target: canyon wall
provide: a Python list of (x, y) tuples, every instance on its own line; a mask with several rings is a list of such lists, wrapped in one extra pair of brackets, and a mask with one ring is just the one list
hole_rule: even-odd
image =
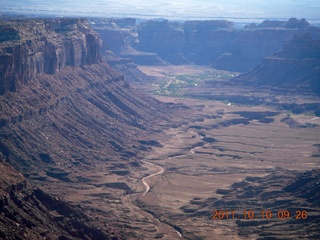
[(155, 52), (164, 60), (174, 64), (189, 62), (201, 65), (208, 65), (218, 69), (243, 72), (249, 70), (259, 63), (264, 58), (271, 55), (275, 52), (280, 50), (284, 44), (290, 40), (295, 35), (300, 35), (308, 32), (315, 37), (320, 37), (320, 30), (306, 25), (301, 25), (299, 21), (296, 26), (291, 24), (292, 20), (281, 26), (264, 26), (248, 27), (241, 29), (234, 28), (232, 23), (227, 21), (188, 21), (182, 24), (172, 23), (168, 21), (157, 22), (151, 21), (141, 24), (138, 29), (139, 41), (135, 46), (139, 51)]
[[(134, 239), (142, 238), (135, 228), (129, 228), (133, 218), (123, 217), (123, 213), (136, 214), (125, 205), (121, 203), (120, 196), (135, 190), (135, 184), (131, 180), (133, 175), (145, 170), (140, 160), (151, 151), (151, 144), (156, 143), (160, 132), (171, 124), (182, 124), (178, 121), (174, 123), (173, 116), (179, 113), (180, 108), (164, 103), (144, 94), (128, 84), (124, 75), (102, 60), (98, 35), (89, 26), (86, 20), (81, 19), (31, 20), (26, 19), (0, 23), (5, 31), (1, 31), (0, 56), (1, 91), (0, 98), (0, 168), (7, 174), (0, 174), (0, 239), (125, 239), (130, 236)], [(125, 75), (138, 80), (142, 75), (134, 64), (111, 55), (108, 61), (121, 70), (126, 70)], [(141, 222), (141, 226), (145, 227), (145, 222)], [(140, 181), (138, 174), (135, 181)], [(131, 70), (126, 68), (131, 64)], [(59, 196), (62, 200), (52, 196)]]
[(313, 27), (304, 19), (299, 20), (293, 18), (286, 21), (265, 21), (260, 24), (250, 24), (242, 28), (236, 28), (233, 22), (223, 20), (201, 21), (172, 22), (167, 20), (159, 21), (151, 20), (135, 25), (132, 21), (118, 25), (116, 21), (95, 19), (91, 21), (92, 26), (100, 35), (105, 44), (105, 48), (112, 51), (121, 57), (129, 58), (137, 64), (144, 65), (173, 64), (177, 65), (184, 64), (192, 64), (205, 65), (220, 69), (232, 71), (244, 72), (248, 71), (260, 63), (265, 58), (280, 50), (284, 44), (291, 40), (295, 35), (301, 35), (308, 33), (314, 38), (320, 38), (320, 29)]
[(3, 21), (0, 22), (0, 74), (1, 79), (0, 86), (0, 95), (8, 91), (16, 91), (29, 81), (41, 73), (52, 74), (58, 72), (66, 66), (80, 66), (86, 64), (92, 64), (100, 62), (100, 41), (97, 33), (91, 30), (87, 21), (83, 19), (59, 19), (55, 20), (35, 20)]
[(0, 154), (0, 167), (2, 172), (0, 176), (0, 239), (106, 239), (119, 239), (112, 233), (112, 229), (107, 229), (103, 231), (97, 229), (97, 227), (90, 223), (92, 219), (86, 215), (79, 207), (72, 206), (56, 197), (53, 197), (39, 189), (33, 189), (27, 182), (23, 175), (12, 168), (9, 164), (5, 163), (3, 158)]
[[(2, 95), (0, 95), (0, 151), (16, 169), (35, 178), (45, 179), (56, 174), (63, 172), (65, 168), (57, 165), (62, 163), (74, 167), (85, 165), (97, 159), (134, 159), (143, 153), (140, 149), (148, 149), (138, 142), (149, 136), (151, 132), (160, 131), (170, 117), (170, 107), (132, 88), (125, 80), (124, 75), (102, 61), (100, 53), (100, 41), (97, 34), (89, 27), (87, 21), (82, 19), (59, 19), (57, 20), (32, 20), (5, 22), (1, 25), (10, 26), (16, 32), (9, 38), (1, 43), (1, 77)], [(133, 65), (128, 70), (129, 62), (109, 61), (121, 70), (126, 70), (126, 75), (134, 79), (138, 79), (145, 76)], [(40, 168), (44, 169), (34, 175), (33, 171)]]
[(312, 91), (320, 96), (320, 81), (319, 77), (320, 55), (320, 39), (314, 39), (308, 34), (299, 36), (296, 36), (279, 51), (270, 57), (266, 58), (252, 70), (247, 73), (238, 76), (234, 81), (242, 82), (246, 84), (256, 85), (260, 86), (263, 85), (277, 87), (282, 87), (286, 91), (291, 90), (298, 90), (303, 92)]
[(136, 23), (131, 19), (95, 19), (97, 18), (89, 20), (93, 29), (97, 32), (103, 41), (102, 48), (103, 52), (110, 51), (122, 58), (127, 58), (131, 59), (134, 63), (144, 65), (162, 65), (166, 64), (165, 61), (158, 56), (157, 53), (140, 51), (133, 47), (139, 40), (138, 36)]

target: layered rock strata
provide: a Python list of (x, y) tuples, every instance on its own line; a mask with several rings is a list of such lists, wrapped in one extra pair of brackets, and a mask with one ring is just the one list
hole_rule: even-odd
[[(0, 59), (9, 61), (2, 61), (1, 76), (2, 93), (0, 100), (1, 115), (0, 120), (0, 150), (15, 167), (21, 170), (28, 169), (28, 173), (32, 169), (64, 162), (72, 166), (85, 164), (96, 158), (107, 158), (115, 159), (119, 157), (126, 158), (135, 157), (140, 151), (141, 144), (135, 141), (139, 134), (160, 130), (161, 123), (166, 124), (167, 106), (152, 98), (142, 94), (128, 85), (122, 74), (116, 71), (107, 64), (102, 62), (100, 52), (100, 41), (96, 33), (90, 29), (86, 20), (82, 19), (60, 19), (56, 20), (33, 20), (5, 22), (0, 23), (7, 28), (15, 29), (19, 40), (7, 39), (0, 44), (1, 54)], [(22, 51), (14, 51), (9, 54), (9, 49), (19, 49)], [(88, 148), (93, 150), (93, 154), (88, 154)]]
[(226, 21), (188, 21), (182, 24), (174, 23), (167, 21), (151, 21), (141, 24), (138, 28), (138, 35), (139, 41), (134, 44), (137, 49), (141, 51), (157, 53), (164, 60), (174, 64), (183, 64), (189, 62), (201, 65), (208, 65), (218, 69), (243, 72), (249, 70), (259, 63), (264, 58), (271, 55), (275, 52), (280, 50), (284, 44), (290, 40), (295, 35), (299, 35), (309, 32), (313, 37), (320, 36), (320, 31), (316, 28), (301, 24), (296, 26), (289, 27), (290, 20), (279, 27), (261, 27), (238, 29), (233, 27), (233, 23)]
[(39, 189), (32, 189), (27, 183), (26, 179), (9, 165), (3, 161), (3, 157), (0, 157), (0, 167), (1, 171), (0, 180), (0, 238), (3, 239), (120, 239), (112, 233), (112, 229), (101, 231), (97, 229), (93, 225), (89, 223), (92, 219), (85, 215), (80, 208), (72, 206), (61, 200), (46, 193)]
[[(135, 191), (135, 184), (132, 175), (137, 174), (136, 180), (142, 167), (139, 161), (152, 148), (147, 143), (154, 142), (159, 133), (169, 125), (169, 120), (179, 108), (158, 101), (140, 92), (129, 85), (124, 76), (102, 60), (100, 53), (100, 40), (83, 19), (65, 19), (51, 20), (6, 21), (2, 26), (11, 26), (15, 33), (2, 36), (0, 46), (2, 64), (0, 69), (2, 92), (0, 96), (0, 152), (5, 161), (25, 176), (18, 174), (17, 187), (22, 190), (14, 194), (10, 201), (2, 201), (0, 211), (0, 238), (11, 239), (40, 239), (44, 237), (52, 239), (108, 239), (110, 235), (113, 239), (126, 234), (138, 239), (137, 230), (128, 227), (133, 219), (122, 216), (124, 211), (131, 212), (126, 204), (119, 204), (121, 194)], [(33, 188), (27, 188), (23, 184), (24, 176)], [(69, 204), (49, 196), (46, 192), (65, 200)], [(139, 73), (136, 68), (130, 73), (137, 78)], [(145, 226), (145, 222), (139, 220), (136, 225)], [(121, 233), (113, 233), (113, 229), (121, 229)], [(23, 51), (13, 50), (10, 54), (10, 49), (24, 49)], [(9, 175), (3, 175), (6, 182)], [(6, 195), (7, 187), (2, 192)]]
[(0, 27), (1, 31), (0, 38), (0, 74), (1, 78), (0, 87), (0, 95), (8, 91), (16, 91), (26, 84), (32, 79), (38, 75), (43, 73), (50, 74), (56, 73), (66, 66), (78, 66), (97, 63), (100, 61), (100, 44), (98, 36), (95, 32), (91, 30), (86, 20), (82, 19), (58, 19), (53, 21), (49, 20), (7, 21), (0, 22)]
[(319, 95), (320, 93), (320, 82), (319, 78), (320, 64), (320, 40), (312, 38), (309, 34), (300, 36), (296, 36), (279, 51), (272, 56), (265, 59), (257, 66), (253, 70), (238, 76), (235, 80), (247, 84), (260, 85), (258, 86), (264, 85), (278, 87), (294, 89), (299, 89), (305, 92), (308, 91), (312, 91)]

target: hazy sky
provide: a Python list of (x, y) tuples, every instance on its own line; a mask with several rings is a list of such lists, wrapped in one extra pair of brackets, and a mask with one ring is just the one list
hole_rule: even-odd
[(133, 16), (131, 17), (153, 18), (186, 19), (206, 19), (223, 17), (230, 18), (288, 18), (293, 17), (311, 19), (320, 19), (320, 0), (125, 0), (121, 1), (107, 0), (79, 0), (75, 1), (67, 0), (0, 0), (0, 12), (30, 13), (43, 14), (52, 14), (62, 16), (72, 15), (91, 16), (122, 17)]

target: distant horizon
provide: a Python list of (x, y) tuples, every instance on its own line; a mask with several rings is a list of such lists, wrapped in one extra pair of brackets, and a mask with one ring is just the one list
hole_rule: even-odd
[(0, 14), (13, 14), (31, 16), (66, 17), (95, 17), (118, 18), (124, 18), (129, 17), (141, 19), (153, 19), (162, 18), (170, 20), (214, 20), (219, 19), (230, 20), (236, 22), (244, 22), (248, 23), (255, 22), (260, 22), (264, 20), (287, 20), (290, 18), (304, 18), (311, 23), (316, 24), (320, 24), (320, 1), (314, 0), (295, 1), (293, 0), (279, 0), (281, 1), (271, 0), (267, 1), (263, 0), (231, 0), (227, 1), (219, 0), (211, 1), (213, 0), (178, 0), (174, 1), (164, 0), (149, 1), (141, 0), (132, 0), (120, 3), (108, 0), (78, 0), (76, 4), (70, 1), (56, 0), (38, 1), (40, 0), (2, 0)]

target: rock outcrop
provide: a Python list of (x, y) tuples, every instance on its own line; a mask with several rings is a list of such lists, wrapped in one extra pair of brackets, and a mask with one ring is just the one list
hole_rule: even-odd
[(265, 21), (258, 25), (254, 24), (247, 25), (242, 29), (236, 28), (233, 22), (222, 20), (200, 21), (187, 21), (183, 23), (173, 22), (167, 20), (159, 21), (152, 20), (140, 23), (135, 25), (132, 21), (119, 23), (111, 19), (107, 20), (92, 19), (91, 22), (93, 28), (98, 32), (105, 44), (105, 48), (112, 51), (119, 56), (125, 58), (130, 58), (134, 63), (142, 65), (156, 65), (169, 63), (177, 65), (184, 64), (190, 64), (207, 65), (219, 69), (242, 72), (249, 71), (258, 64), (265, 58), (280, 50), (293, 36), (308, 33), (315, 37), (320, 37), (320, 29), (313, 27), (304, 19), (300, 20), (293, 18), (286, 21)]
[(256, 28), (254, 27), (261, 28), (305, 28), (310, 26), (310, 25), (304, 18), (299, 20), (295, 18), (291, 18), (287, 21), (268, 20), (263, 21), (262, 23), (258, 25), (252, 24), (245, 26), (245, 28)]
[(80, 208), (74, 207), (63, 201), (46, 193), (39, 189), (32, 189), (29, 185), (24, 177), (10, 166), (4, 162), (2, 157), (0, 157), (0, 167), (1, 171), (0, 178), (0, 239), (120, 239), (112, 233), (112, 229), (105, 231), (100, 231), (91, 223), (92, 219), (85, 215)]
[(16, 93), (10, 93), (0, 96), (0, 105), (2, 109), (0, 135), (0, 150), (9, 160), (13, 167), (30, 172), (42, 166), (46, 169), (50, 166), (56, 166), (63, 162), (70, 166), (86, 165), (93, 161), (107, 159), (130, 158), (142, 153), (139, 149), (139, 145), (132, 136), (146, 136), (155, 131), (160, 131), (162, 125), (168, 124), (166, 119), (170, 116), (170, 107), (154, 99), (139, 92), (128, 85), (123, 76), (106, 64), (101, 63), (76, 67), (66, 67), (54, 75), (45, 74), (39, 75)]
[(226, 21), (188, 21), (183, 24), (174, 23), (167, 21), (151, 21), (141, 24), (138, 28), (138, 34), (139, 42), (136, 42), (134, 46), (141, 51), (156, 53), (163, 59), (174, 64), (179, 64), (189, 62), (201, 65), (208, 65), (218, 69), (243, 72), (249, 70), (259, 63), (264, 58), (281, 49), (283, 45), (295, 35), (309, 32), (314, 36), (320, 36), (319, 29), (309, 26), (305, 20), (297, 21), (297, 26), (293, 24), (294, 20), (289, 20), (288, 22), (284, 22), (282, 28), (274, 25), (263, 27), (265, 24), (259, 27), (239, 29), (233, 28), (233, 23)]
[[(0, 121), (0, 150), (10, 163), (25, 174), (30, 173), (34, 178), (45, 179), (56, 175), (51, 173), (50, 168), (54, 168), (56, 172), (61, 172), (56, 164), (64, 163), (74, 168), (98, 159), (129, 159), (143, 153), (139, 150), (142, 145), (135, 141), (136, 138), (144, 138), (152, 132), (161, 131), (161, 125), (166, 125), (170, 114), (169, 106), (141, 93), (129, 86), (123, 75), (101, 61), (99, 39), (83, 19), (60, 19), (58, 20), (31, 20), (6, 22), (2, 25), (9, 25), (18, 32), (19, 40), (1, 42), (2, 59), (8, 57), (8, 61), (3, 63), (1, 68), (3, 93), (0, 97), (1, 116)], [(29, 53), (16, 51), (9, 54), (3, 52), (8, 51), (9, 47), (20, 49), (28, 49)], [(137, 79), (140, 72), (133, 65), (131, 73), (135, 72)], [(31, 172), (40, 168), (44, 169), (35, 175)], [(43, 52), (46, 46), (53, 50)], [(63, 181), (69, 181), (65, 174)], [(39, 31), (36, 36), (34, 31)]]
[(261, 64), (255, 67), (252, 71), (238, 76), (236, 79), (237, 80), (246, 84), (261, 85), (269, 85), (276, 87), (280, 87), (306, 91), (310, 91), (310, 90), (319, 95), (320, 93), (320, 82), (319, 78), (320, 64), (320, 39), (314, 39), (308, 34), (300, 36), (296, 36), (287, 44), (286, 44), (282, 50), (276, 53), (271, 57), (264, 59)]
[(0, 21), (0, 75), (1, 79), (0, 86), (0, 95), (8, 91), (17, 91), (24, 85), (41, 73), (52, 74), (56, 73), (66, 66), (79, 66), (87, 64), (92, 64), (100, 62), (100, 41), (97, 34), (91, 30), (87, 21), (83, 19), (59, 19), (55, 20), (36, 20)]
[(132, 47), (136, 42), (139, 42), (136, 23), (131, 19), (91, 19), (90, 22), (92, 27), (99, 35), (103, 41), (103, 51), (111, 51), (117, 55), (122, 58), (128, 58), (137, 64), (146, 65), (163, 65), (167, 63), (163, 60), (155, 53), (139, 51)]
[(132, 60), (128, 58), (121, 58), (116, 55), (112, 52), (110, 51), (106, 51), (104, 55), (105, 59), (109, 65), (113, 67), (115, 69), (124, 74), (125, 79), (129, 82), (152, 82), (154, 79), (150, 76), (147, 75), (139, 70), (136, 64), (134, 64)]

